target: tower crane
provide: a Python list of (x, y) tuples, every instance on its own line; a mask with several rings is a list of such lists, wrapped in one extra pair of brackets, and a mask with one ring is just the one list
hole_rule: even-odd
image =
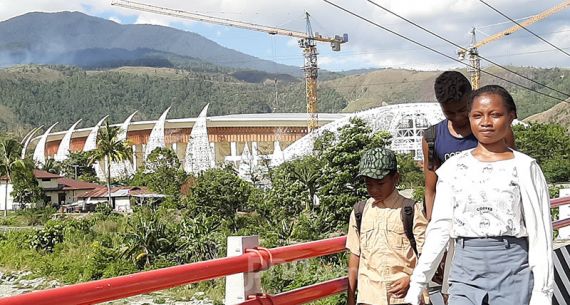
[(470, 66), (468, 69), (472, 86), (475, 89), (479, 88), (480, 82), (480, 59), (478, 51), (478, 48), (489, 43), (511, 34), (521, 29), (525, 27), (556, 13), (570, 6), (570, 0), (566, 0), (561, 3), (553, 7), (535, 15), (520, 23), (521, 26), (517, 25), (515, 25), (503, 31), (490, 36), (478, 42), (476, 41), (475, 28), (471, 30), (472, 39), (470, 47), (458, 50), (458, 56), (460, 60), (464, 60), (467, 55), (469, 56)]
[(330, 42), (333, 51), (340, 51), (342, 44), (348, 42), (348, 34), (340, 36), (328, 37), (312, 32), (310, 21), (310, 15), (306, 12), (306, 33), (251, 23), (204, 15), (204, 14), (195, 13), (125, 0), (113, 0), (111, 4), (117, 6), (142, 11), (175, 17), (234, 27), (268, 33), (271, 35), (277, 35), (288, 36), (298, 38), (299, 47), (303, 49), (304, 60), (304, 64), (303, 68), (306, 87), (306, 91), (307, 111), (309, 116), (308, 123), (308, 131), (318, 128), (317, 91), (317, 85), (318, 71), (316, 42)]

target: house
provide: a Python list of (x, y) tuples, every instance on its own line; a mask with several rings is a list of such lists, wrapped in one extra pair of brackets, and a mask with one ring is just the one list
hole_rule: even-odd
[[(111, 188), (111, 204), (114, 210), (120, 212), (125, 212), (129, 213), (133, 211), (132, 209), (133, 205), (154, 204), (160, 203), (166, 195), (154, 193), (150, 191), (145, 187), (121, 186)], [(99, 203), (108, 202), (108, 195), (107, 188), (102, 188), (87, 192), (79, 196), (79, 202), (81, 202), (85, 205), (97, 204)]]
[[(10, 195), (13, 190), (13, 186), (4, 175), (0, 179), (1, 183), (0, 184), (0, 210), (13, 210), (14, 206), (13, 197)], [(6, 198), (7, 196), (7, 200), (6, 202)]]
[(38, 173), (43, 171), (41, 171), (35, 170), (34, 174), (40, 183), (40, 187), (44, 190), (45, 195), (47, 199), (47, 203), (57, 206), (72, 203), (78, 200), (79, 196), (94, 190), (105, 188), (106, 187), (98, 184), (67, 178), (60, 176), (50, 178), (50, 181), (44, 181), (44, 179), (40, 182), (38, 178), (39, 177), (46, 174)]
[[(76, 202), (79, 196), (87, 192), (106, 187), (101, 185), (68, 178), (42, 170), (35, 169), (33, 172), (34, 176), (38, 182), (39, 187), (42, 189), (45, 195), (45, 204), (55, 206)], [(4, 177), (0, 177), (0, 210), (4, 210), (4, 204), (6, 196), (8, 196), (7, 206), (7, 210), (13, 210), (19, 208), (18, 204), (14, 204), (11, 193), (13, 189), (12, 184)], [(6, 182), (9, 190), (6, 193)]]

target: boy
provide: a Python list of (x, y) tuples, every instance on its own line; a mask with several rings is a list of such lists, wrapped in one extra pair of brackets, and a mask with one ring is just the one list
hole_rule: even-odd
[[(348, 305), (363, 304), (377, 305), (404, 304), (404, 297), (409, 287), (410, 276), (416, 263), (417, 256), (410, 241), (406, 235), (403, 219), (402, 209), (406, 207), (413, 207), (413, 223), (412, 228), (416, 243), (418, 253), (421, 253), (427, 221), (423, 213), (422, 206), (400, 195), (396, 189), (399, 179), (395, 154), (390, 150), (382, 148), (375, 148), (364, 152), (359, 165), (359, 177), (363, 177), (370, 197), (363, 206), (362, 214), (353, 212), (350, 217), (346, 248), (350, 251), (349, 266)], [(357, 218), (357, 213), (361, 215), (359, 226)]]

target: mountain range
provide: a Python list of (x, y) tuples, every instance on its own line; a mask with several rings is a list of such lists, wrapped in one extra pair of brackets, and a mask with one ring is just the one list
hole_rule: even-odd
[[(84, 126), (93, 124), (101, 117), (110, 113), (112, 122), (119, 122), (135, 110), (139, 110), (139, 119), (154, 119), (168, 107), (172, 106), (169, 117), (189, 117), (197, 115), (202, 107), (209, 102), (209, 115), (270, 112), (302, 112), (306, 109), (304, 84), (298, 67), (287, 66), (264, 60), (226, 48), (197, 34), (162, 26), (148, 25), (126, 25), (76, 12), (30, 13), (0, 22), (0, 68), (0, 97), (0, 130), (22, 132), (33, 126), (52, 124), (59, 120), (59, 128), (64, 129), (81, 117)], [(319, 74), (319, 112), (353, 112), (389, 104), (435, 101), (432, 84), (440, 71), (388, 69), (362, 69), (337, 73), (324, 71)], [(485, 68), (489, 72), (532, 89), (535, 93), (508, 82), (483, 75), (482, 84), (499, 84), (508, 89), (516, 100), (520, 119), (545, 111), (561, 102), (538, 92), (562, 99), (567, 97), (498, 68)], [(520, 74), (562, 92), (570, 92), (570, 69), (555, 68), (508, 67)], [(551, 121), (562, 120), (556, 116), (564, 111), (552, 111), (550, 115), (540, 116)]]
[[(123, 25), (109, 20), (91, 16), (78, 12), (64, 12), (50, 13), (32, 12), (0, 22), (0, 66), (10, 66), (16, 64), (67, 64), (83, 67), (110, 66), (110, 62), (116, 62), (120, 60), (134, 60), (148, 58), (163, 58), (167, 54), (180, 57), (187, 57), (189, 61), (204, 61), (218, 66), (242, 69), (252, 69), (275, 73), (284, 73), (297, 76), (301, 74), (299, 67), (288, 66), (257, 58), (222, 46), (198, 34), (163, 26), (142, 24)], [(159, 52), (164, 56), (158, 56), (150, 51)]]

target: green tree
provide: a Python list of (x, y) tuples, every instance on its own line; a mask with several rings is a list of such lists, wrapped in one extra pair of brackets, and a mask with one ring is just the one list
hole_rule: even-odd
[(308, 156), (293, 163), (291, 163), (292, 167), (291, 169), (294, 176), (303, 184), (306, 189), (308, 193), (308, 198), (306, 208), (308, 210), (315, 208), (316, 202), (316, 195), (318, 188), (318, 180), (320, 176), (320, 160), (313, 156)]
[(181, 167), (181, 163), (176, 154), (172, 149), (164, 148), (158, 148), (153, 150), (145, 162), (144, 168), (138, 170), (132, 180), (131, 184), (148, 186), (151, 190), (159, 193), (178, 197), (180, 194), (180, 189), (182, 185), (188, 177), (187, 175)]
[(552, 182), (570, 181), (570, 136), (565, 128), (557, 124), (548, 124), (532, 123), (527, 126), (518, 125), (514, 127), (515, 137), (517, 149), (537, 160), (541, 167), (548, 182)]
[(334, 216), (330, 223), (331, 227), (339, 229), (344, 227), (353, 206), (356, 202), (366, 196), (366, 191), (363, 183), (357, 179), (359, 162), (364, 150), (374, 147), (385, 147), (391, 143), (391, 135), (383, 130), (374, 134), (362, 119), (352, 118), (350, 123), (338, 129), (338, 134), (326, 133), (316, 141), (314, 154), (321, 159), (321, 175), (317, 181), (321, 187), (318, 192), (321, 208), (326, 210)]
[(105, 162), (106, 166), (106, 180), (108, 196), (108, 204), (112, 205), (111, 192), (111, 163), (127, 160), (132, 162), (132, 150), (127, 141), (121, 141), (118, 137), (121, 128), (109, 126), (108, 121), (107, 121), (104, 128), (99, 131), (97, 138), (97, 148), (89, 152), (88, 158), (90, 166), (96, 162), (96, 161)]
[(90, 163), (89, 156), (89, 152), (70, 152), (68, 156), (65, 160), (60, 163), (61, 173), (65, 176), (69, 178), (78, 179), (84, 181), (93, 182), (97, 182), (98, 180), (96, 172), (92, 165)]
[(215, 215), (223, 221), (227, 223), (229, 229), (233, 232), (239, 231), (236, 215), (238, 211), (243, 211), (247, 210), (249, 197), (253, 189), (252, 184), (242, 179), (230, 168), (226, 167), (206, 170), (197, 176), (191, 191), (190, 201), (193, 206), (191, 208), (195, 214), (204, 213), (211, 215)]
[(397, 154), (398, 167), (398, 171), (400, 175), (400, 182), (399, 184), (400, 188), (409, 188), (416, 189), (416, 188), (424, 185), (424, 175), (422, 170), (417, 161), (415, 161), (412, 154)]
[(61, 163), (52, 158), (49, 158), (45, 160), (44, 164), (43, 164), (39, 167), (43, 170), (53, 174), (58, 174), (58, 176), (61, 172)]
[(126, 249), (121, 256), (132, 258), (137, 266), (141, 269), (150, 266), (157, 258), (164, 258), (170, 254), (175, 252), (176, 246), (176, 234), (174, 234), (173, 228), (169, 226), (164, 217), (160, 217), (160, 214), (155, 210), (148, 208), (142, 208), (133, 215), (128, 221), (125, 237)]
[(223, 252), (224, 245), (226, 238), (220, 230), (221, 222), (219, 218), (204, 214), (186, 215), (185, 216), (179, 226), (179, 232), (178, 236), (176, 256), (180, 263), (185, 263), (209, 260), (216, 258)]
[(13, 172), (12, 179), (13, 189), (11, 194), (15, 202), (18, 202), (21, 206), (25, 203), (31, 203), (33, 207), (38, 207), (44, 203), (43, 201), (44, 194), (43, 190), (39, 187), (39, 183), (33, 173), (35, 165), (32, 159), (24, 159), (19, 165), (17, 170)]
[(316, 180), (321, 173), (316, 164), (320, 161), (312, 156), (306, 156), (302, 158), (286, 162), (277, 167), (270, 170), (271, 186), (268, 190), (259, 190), (253, 193), (250, 197), (249, 204), (259, 217), (261, 230), (264, 232), (264, 246), (275, 246), (287, 244), (291, 240), (294, 228), (296, 227), (300, 219), (300, 215), (305, 211), (309, 212), (315, 208), (312, 199), (311, 192), (316, 195), (319, 187)]
[(16, 171), (20, 170), (26, 167), (24, 163), (20, 158), (21, 150), (22, 148), (19, 142), (13, 139), (7, 138), (2, 138), (0, 141), (0, 175), (5, 176), (5, 187), (4, 210), (4, 217), (7, 217), (7, 213), (8, 189), (8, 184), (12, 181), (12, 177)]

